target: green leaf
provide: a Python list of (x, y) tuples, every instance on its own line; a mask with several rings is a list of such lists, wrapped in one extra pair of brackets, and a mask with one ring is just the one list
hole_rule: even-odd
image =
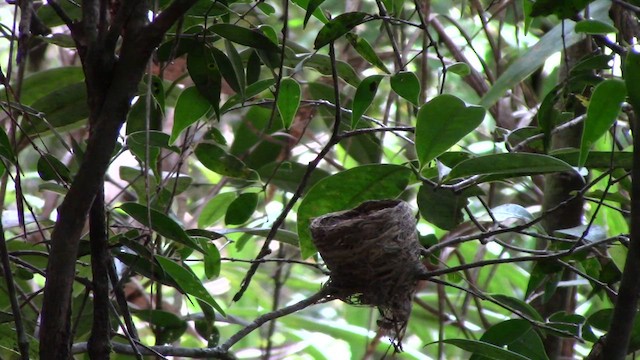
[(319, 7), (325, 0), (309, 0), (308, 4), (307, 4), (305, 16), (303, 22), (303, 28), (306, 28), (307, 23), (310, 18)]
[(377, 91), (380, 81), (385, 77), (381, 75), (373, 75), (364, 79), (357, 88), (352, 105), (351, 128), (356, 129), (359, 120), (369, 107), (373, 101)]
[[(322, 10), (321, 8), (316, 8), (312, 13), (313, 16), (320, 21), (320, 22), (325, 23), (329, 22), (329, 20)], [(309, 5), (310, 2), (315, 0), (292, 0), (292, 4), (293, 3), (297, 5), (301, 8), (304, 9), (308, 9)], [(306, 25), (306, 22), (305, 24), (302, 25)]]
[(209, 279), (217, 278), (220, 274), (221, 268), (221, 255), (217, 247), (212, 243), (206, 241), (201, 244), (206, 251), (204, 258), (204, 262), (205, 276)]
[(239, 94), (242, 94), (244, 89), (244, 74), (239, 78), (235, 69), (233, 65), (230, 60), (224, 52), (214, 47), (209, 47), (208, 49), (211, 53), (222, 76), (225, 79), (232, 90)]
[(313, 245), (309, 228), (312, 218), (336, 211), (345, 210), (356, 206), (365, 201), (390, 198), (394, 198), (404, 191), (409, 181), (411, 170), (404, 166), (385, 164), (366, 165), (346, 170), (321, 180), (311, 188), (301, 203), (298, 210), (298, 221), (297, 228), (303, 259), (315, 253), (315, 246)]
[(23, 90), (20, 99), (21, 104), (26, 105), (32, 105), (34, 101), (47, 95), (53, 91), (73, 84), (82, 82), (84, 79), (84, 74), (81, 67), (77, 66), (71, 66), (56, 68), (35, 72), (25, 78), (22, 87)]
[(232, 192), (225, 193), (221, 193), (209, 200), (203, 208), (198, 219), (198, 227), (203, 228), (211, 226), (218, 220), (224, 216), (230, 203), (237, 197), (236, 193)]
[(179, 288), (179, 285), (171, 278), (166, 274), (155, 259), (150, 260), (143, 256), (122, 251), (115, 252), (115, 257), (127, 266), (134, 273), (139, 274), (147, 278), (175, 288)]
[(222, 175), (237, 178), (253, 179), (256, 175), (254, 171), (246, 166), (241, 160), (225, 151), (224, 149), (217, 145), (209, 143), (200, 143), (194, 151), (197, 159), (208, 169)]
[[(531, 47), (510, 65), (500, 76), (480, 101), (480, 105), (486, 108), (493, 106), (507, 91), (528, 77), (545, 63), (549, 57), (565, 48), (568, 48), (584, 38), (584, 35), (574, 32), (575, 22), (566, 20), (549, 31), (533, 46)], [(590, 15), (593, 17), (606, 17), (611, 4), (610, 0), (597, 0), (590, 7)], [(552, 0), (546, 0), (548, 1), (562, 3), (562, 1)], [(561, 35), (564, 28), (564, 36)]]
[(532, 17), (555, 15), (562, 19), (567, 19), (574, 16), (588, 5), (588, 4), (594, 0), (564, 0), (560, 1), (554, 0), (537, 0), (533, 5), (531, 12)]
[(607, 23), (598, 20), (594, 20), (590, 19), (591, 20), (583, 20), (577, 23), (574, 30), (578, 33), (593, 34), (600, 34), (604, 35), (610, 33), (617, 33), (617, 29), (613, 26)]
[(470, 74), (471, 72), (469, 65), (463, 62), (458, 62), (450, 65), (446, 68), (447, 72), (451, 72), (460, 76), (466, 76)]
[(225, 39), (225, 46), (226, 52), (231, 63), (238, 89), (237, 90), (233, 89), (244, 99), (245, 97), (245, 90), (246, 86), (245, 71), (242, 59), (240, 55), (234, 45), (229, 41)]
[[(296, 191), (307, 170), (307, 166), (300, 163), (292, 162), (272, 162), (257, 170), (263, 180), (280, 188), (281, 189), (292, 193)], [(306, 188), (303, 191), (303, 193), (309, 188), (322, 179), (330, 175), (328, 172), (322, 169), (316, 168), (311, 174), (307, 182)]]
[[(242, 233), (258, 236), (266, 238), (271, 231), (271, 228), (229, 228), (216, 231), (221, 234)], [(295, 246), (299, 245), (298, 235), (296, 233), (286, 230), (278, 229), (275, 235), (274, 240), (289, 244)]]
[[(328, 55), (320, 54), (299, 54), (296, 58), (303, 58), (303, 66), (312, 68), (324, 75), (332, 75), (332, 70), (331, 61)], [(343, 61), (336, 61), (337, 72), (339, 77), (352, 86), (356, 87), (360, 84), (360, 79), (358, 74), (351, 65)], [(297, 66), (300, 62), (289, 62), (288, 65), (293, 66)]]
[(187, 246), (192, 249), (199, 251), (203, 253), (206, 252), (200, 246), (189, 237), (181, 226), (175, 221), (166, 215), (154, 209), (150, 209), (143, 205), (138, 203), (128, 202), (120, 205), (121, 209), (135, 220), (144, 225), (147, 226), (162, 236)]
[(434, 187), (428, 184), (423, 184), (418, 192), (416, 201), (418, 205), (420, 214), (425, 220), (442, 229), (447, 230), (453, 229), (464, 220), (462, 209), (466, 206), (468, 202), (467, 198), (472, 195), (468, 192), (459, 194), (455, 193), (451, 190), (438, 187)]
[[(10, 163), (15, 164), (17, 159), (14, 151), (12, 147), (7, 134), (3, 128), (0, 128), (0, 156)], [(0, 164), (3, 167), (1, 163)]]
[(201, 95), (200, 91), (194, 86), (186, 89), (180, 94), (175, 107), (174, 122), (172, 132), (168, 143), (173, 144), (177, 140), (182, 131), (200, 119), (204, 117), (211, 108), (211, 105), (207, 99)]
[(180, 287), (185, 293), (193, 296), (203, 301), (217, 310), (220, 314), (225, 315), (224, 311), (213, 298), (204, 287), (202, 283), (190, 269), (189, 270), (170, 259), (159, 255), (154, 256), (162, 268)]
[(241, 194), (229, 204), (225, 217), (225, 225), (239, 225), (248, 221), (256, 209), (258, 202), (258, 193), (244, 193)]
[(419, 97), (421, 89), (419, 80), (415, 73), (406, 71), (402, 71), (390, 77), (390, 85), (394, 92), (414, 105), (418, 106)]
[(431, 161), (454, 145), (465, 136), (479, 126), (483, 121), (485, 114), (485, 110), (481, 107), (470, 105), (466, 105), (461, 99), (449, 94), (444, 94), (436, 97), (422, 106), (417, 115), (417, 120), (415, 140), (416, 149), (422, 169)]
[(270, 87), (275, 84), (275, 80), (272, 78), (258, 81), (248, 86), (245, 90), (245, 99), (239, 94), (234, 95), (227, 100), (224, 105), (220, 108), (221, 113), (225, 113), (230, 110), (234, 106), (240, 104), (245, 100), (255, 96), (261, 93)]
[(372, 65), (375, 66), (386, 73), (390, 74), (389, 70), (379, 57), (375, 51), (367, 40), (353, 33), (347, 33), (346, 38), (358, 53), (364, 59)]
[(23, 120), (23, 129), (28, 134), (32, 134), (44, 132), (52, 128), (57, 128), (73, 124), (88, 118), (89, 112), (87, 102), (86, 87), (83, 81), (62, 87), (57, 88), (34, 102), (31, 107), (44, 114), (44, 120), (33, 118)]
[(209, 25), (208, 30), (209, 30), (235, 43), (258, 49), (270, 51), (278, 51), (278, 46), (271, 41), (268, 37), (257, 31), (251, 30), (247, 28), (231, 24), (220, 23), (218, 24)]
[(625, 99), (626, 95), (625, 83), (619, 80), (614, 79), (610, 79), (602, 82), (596, 86), (590, 100), (588, 107), (582, 135), (578, 165), (583, 166), (586, 161), (590, 148), (601, 136), (605, 134), (615, 121), (619, 113), (622, 103)]
[(54, 156), (50, 154), (43, 154), (39, 159), (37, 165), (37, 170), (39, 175), (42, 180), (47, 181), (53, 180), (59, 183), (68, 183), (71, 181), (71, 177), (69, 169), (59, 160)]
[(529, 360), (528, 358), (511, 351), (504, 349), (501, 347), (488, 343), (476, 340), (458, 339), (448, 339), (441, 342), (453, 345), (459, 348), (485, 357), (494, 360)]
[(176, 315), (170, 312), (161, 310), (149, 309), (137, 310), (132, 311), (133, 315), (155, 326), (154, 333), (156, 336), (156, 343), (161, 344), (171, 343), (178, 340), (187, 329), (188, 325), (187, 322), (181, 319)]
[(324, 46), (344, 35), (356, 26), (364, 22), (368, 14), (363, 12), (347, 12), (339, 15), (335, 18), (326, 23), (318, 33), (314, 43), (314, 48), (319, 49)]
[[(523, 319), (510, 319), (494, 325), (487, 330), (480, 339), (481, 342), (487, 343), (495, 345), (512, 352), (521, 355), (530, 360), (548, 360), (542, 341), (539, 336), (528, 321)], [(482, 351), (474, 351), (474, 355), (469, 360), (479, 360), (485, 358), (486, 354)]]
[(453, 179), (476, 175), (507, 175), (507, 177), (522, 176), (547, 173), (567, 171), (575, 171), (573, 167), (565, 162), (548, 155), (525, 153), (503, 153), (483, 156), (463, 161), (456, 165), (447, 176), (448, 179)]
[(536, 321), (544, 322), (544, 318), (541, 316), (537, 310), (527, 303), (519, 299), (509, 296), (501, 294), (490, 294), (491, 298), (497, 301), (501, 304), (506, 306), (523, 314)]
[(213, 107), (218, 119), (220, 115), (219, 110), (220, 97), (222, 84), (222, 78), (220, 70), (216, 62), (212, 51), (206, 46), (199, 46), (190, 49), (187, 59), (187, 67), (189, 74), (198, 90), (200, 91), (201, 95), (207, 99)]
[(280, 84), (277, 102), (277, 107), (282, 119), (285, 129), (289, 129), (292, 124), (300, 103), (301, 95), (301, 91), (300, 86), (297, 81), (292, 78), (284, 78)]
[(630, 50), (627, 54), (624, 62), (623, 73), (630, 102), (636, 113), (640, 113), (640, 53), (633, 50)]

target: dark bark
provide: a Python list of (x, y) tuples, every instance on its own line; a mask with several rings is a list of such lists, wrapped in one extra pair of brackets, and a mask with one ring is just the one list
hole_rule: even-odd
[[(93, 23), (93, 28), (84, 21), (83, 26), (72, 26), (72, 34), (82, 55), (89, 99), (91, 132), (82, 162), (69, 190), (58, 210), (58, 217), (52, 234), (50, 251), (41, 317), (40, 342), (40, 359), (69, 359), (71, 339), (70, 324), (71, 294), (79, 242), (84, 224), (95, 197), (103, 183), (103, 179), (113, 153), (119, 132), (126, 118), (132, 97), (136, 94), (138, 85), (144, 73), (147, 62), (152, 52), (159, 44), (168, 28), (197, 0), (176, 0), (151, 23), (147, 25), (147, 12), (134, 10), (144, 8), (144, 2), (135, 1), (135, 8), (128, 17), (122, 28), (123, 37), (119, 57), (115, 58), (115, 45), (106, 40), (109, 33), (104, 28), (98, 4), (98, 23)], [(84, 34), (84, 29), (98, 28), (98, 34), (95, 38), (90, 34)], [(113, 59), (113, 65), (105, 68), (105, 60)], [(96, 21), (94, 16), (90, 15), (88, 20)]]

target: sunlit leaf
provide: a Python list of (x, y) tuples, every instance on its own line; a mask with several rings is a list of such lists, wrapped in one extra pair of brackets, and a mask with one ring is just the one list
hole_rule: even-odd
[(303, 258), (309, 257), (316, 251), (311, 239), (311, 234), (309, 228), (312, 218), (336, 211), (344, 210), (355, 207), (364, 201), (371, 200), (393, 198), (397, 197), (407, 187), (411, 173), (408, 167), (384, 164), (378, 165), (366, 165), (346, 170), (321, 180), (311, 188), (301, 203), (298, 210), (298, 234)]
[(444, 94), (434, 98), (421, 107), (417, 115), (416, 136), (416, 149), (421, 166), (424, 167), (431, 161), (454, 145), (469, 133), (478, 127), (482, 122), (485, 115), (485, 110), (481, 107), (465, 104), (461, 99), (449, 94)]

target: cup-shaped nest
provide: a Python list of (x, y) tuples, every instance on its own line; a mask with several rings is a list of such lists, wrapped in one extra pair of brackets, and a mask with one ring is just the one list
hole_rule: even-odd
[[(315, 245), (331, 272), (330, 281), (337, 297), (347, 303), (377, 306), (383, 316), (379, 326), (393, 330), (404, 329), (410, 315), (412, 298), (415, 293), (417, 282), (416, 276), (423, 268), (420, 258), (421, 245), (418, 240), (416, 230), (416, 219), (411, 208), (406, 202), (398, 200), (366, 201), (354, 209), (324, 215), (313, 220), (310, 227)], [(402, 335), (396, 330), (397, 337)]]

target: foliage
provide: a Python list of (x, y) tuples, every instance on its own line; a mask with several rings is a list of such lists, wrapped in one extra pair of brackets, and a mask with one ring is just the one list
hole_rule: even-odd
[[(39, 320), (67, 328), (71, 352), (97, 358), (133, 358), (142, 354), (210, 358), (251, 357), (257, 349), (263, 358), (365, 359), (402, 351), (398, 358), (555, 359), (550, 343), (560, 341), (563, 356), (614, 356), (601, 348), (616, 347), (622, 356), (640, 349), (639, 320), (634, 321), (638, 294), (628, 294), (640, 277), (634, 244), (640, 245), (640, 226), (634, 230), (631, 220), (640, 209), (632, 183), (640, 158), (633, 151), (634, 110), (640, 108), (640, 55), (633, 51), (639, 10), (635, 1), (450, 1), (196, 0), (141, 2), (136, 6), (104, 1), (52, 1), (2, 6), (2, 86), (3, 127), (0, 136), (2, 216), (0, 306), (0, 358), (58, 358), (55, 351), (42, 351), (52, 339), (46, 330), (38, 333)], [(329, 272), (315, 248), (309, 227), (314, 218), (379, 199), (402, 199), (414, 208), (424, 264), (406, 333), (390, 333), (377, 326), (387, 320), (373, 309), (332, 301), (326, 285)], [(577, 202), (579, 224), (554, 229), (549, 222)], [(58, 266), (68, 268), (68, 301), (55, 298)], [(45, 311), (55, 300), (68, 305), (70, 316)], [(578, 179), (578, 186), (568, 189), (549, 179), (555, 176)], [(566, 306), (554, 312), (547, 306), (568, 289)], [(570, 47), (588, 43), (592, 51), (574, 59)], [(576, 127), (579, 141), (557, 146)], [(105, 20), (81, 31), (94, 14)], [(545, 201), (559, 192), (565, 197), (551, 206)], [(114, 53), (92, 45), (104, 40)], [(138, 49), (140, 54), (129, 68), (126, 61)], [(105, 6), (98, 16), (89, 4)], [(94, 324), (105, 324), (102, 336)], [(146, 28), (134, 28), (137, 18)]]

